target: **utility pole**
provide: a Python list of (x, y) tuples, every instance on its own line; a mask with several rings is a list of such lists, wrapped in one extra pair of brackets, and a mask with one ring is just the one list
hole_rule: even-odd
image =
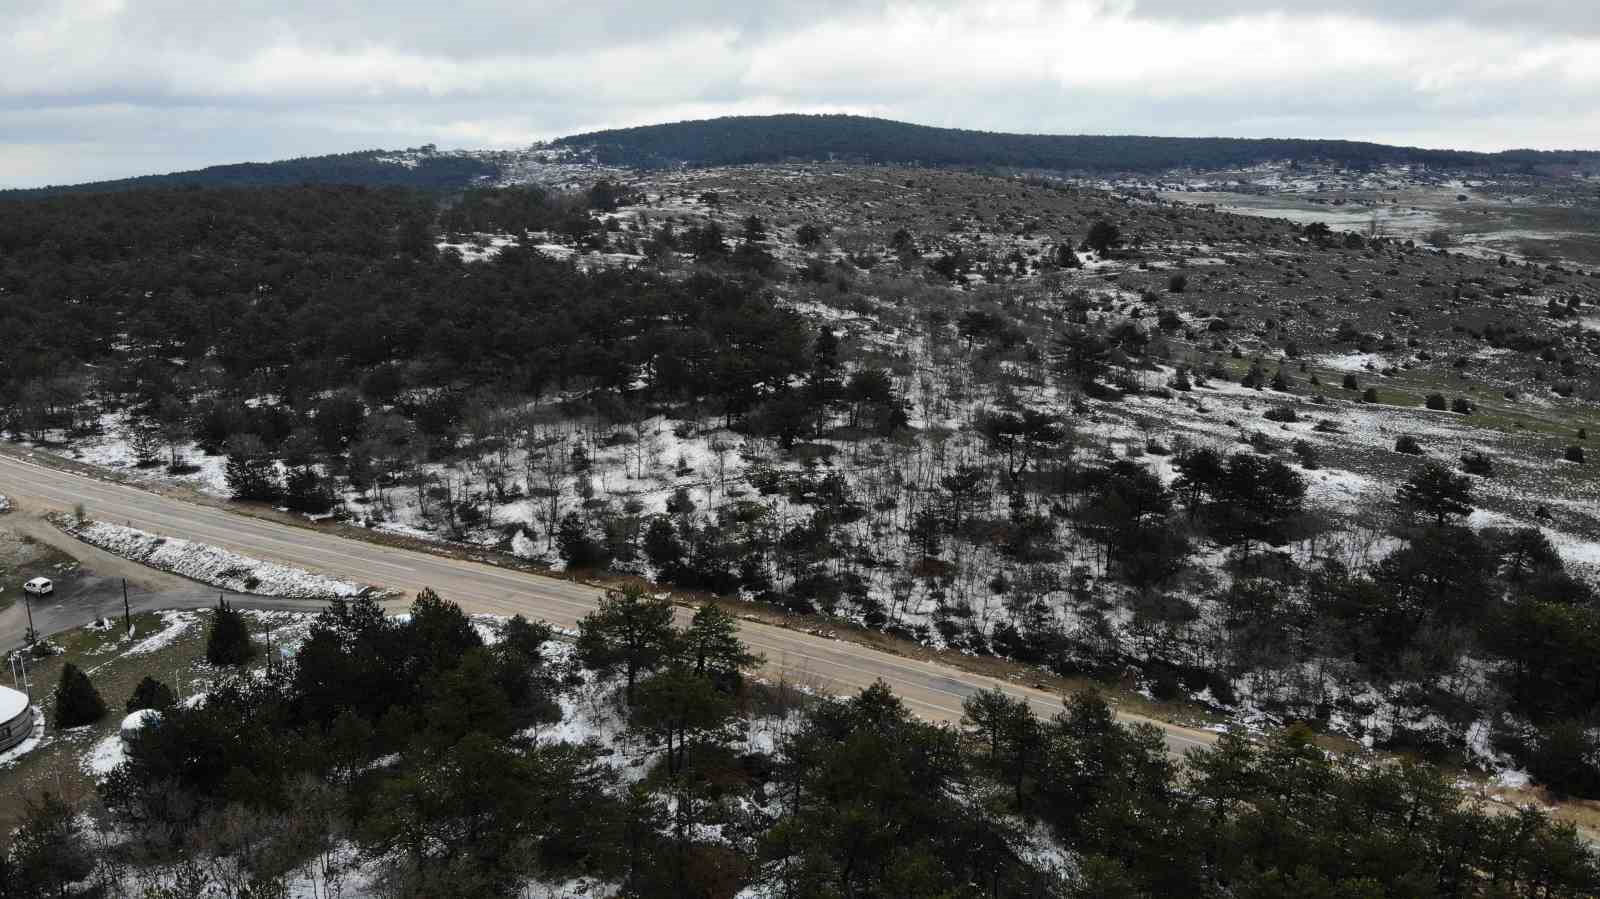
[(28, 590), (24, 586), (23, 593), (28, 622), (28, 632), (27, 639), (30, 644), (36, 641), (36, 633), (31, 613), (31, 602)]
[(122, 591), (124, 600), (125, 612), (125, 626), (126, 634), (131, 637), (132, 633), (131, 622), (131, 615), (126, 578), (122, 578)]
[(14, 686), (19, 686), (28, 696), (31, 702), (31, 686), (26, 668), (26, 660), (27, 656), (25, 652), (18, 652), (13, 654), (10, 660), (14, 682)]

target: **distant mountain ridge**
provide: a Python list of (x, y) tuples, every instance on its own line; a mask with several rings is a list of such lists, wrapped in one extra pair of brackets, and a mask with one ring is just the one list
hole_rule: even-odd
[(599, 163), (644, 167), (681, 164), (722, 165), (834, 159), (939, 166), (982, 166), (1100, 172), (1151, 172), (1185, 168), (1218, 169), (1278, 160), (1328, 160), (1351, 164), (1419, 163), (1442, 167), (1474, 167), (1600, 164), (1600, 152), (1514, 150), (1496, 153), (1428, 149), (1343, 140), (1266, 139), (1017, 134), (934, 127), (852, 115), (784, 115), (729, 117), (599, 131), (559, 138), (554, 145), (592, 152)]
[[(1217, 170), (1274, 161), (1328, 160), (1357, 166), (1408, 163), (1455, 169), (1526, 170), (1583, 167), (1600, 172), (1600, 152), (1514, 150), (1492, 153), (1409, 147), (1341, 140), (1152, 137), (1148, 136), (1018, 134), (934, 127), (861, 116), (784, 114), (724, 117), (591, 132), (562, 137), (545, 146), (605, 165), (647, 168), (682, 165), (703, 166), (834, 160), (941, 167), (964, 166), (1097, 173), (1151, 173), (1182, 169)], [(0, 199), (192, 185), (202, 187), (331, 184), (395, 187), (449, 193), (508, 174), (499, 161), (504, 152), (440, 151), (429, 145), (405, 150), (371, 150), (260, 163), (225, 164), (187, 171), (84, 183), (0, 191)]]
[(402, 151), (371, 150), (262, 163), (227, 164), (187, 171), (69, 185), (55, 185), (37, 188), (0, 190), (0, 199), (80, 193), (109, 192), (143, 188), (256, 186), (290, 186), (310, 183), (358, 185), (374, 187), (401, 187), (431, 191), (459, 190), (477, 179), (498, 174), (498, 165), (461, 153), (438, 153), (430, 146)]

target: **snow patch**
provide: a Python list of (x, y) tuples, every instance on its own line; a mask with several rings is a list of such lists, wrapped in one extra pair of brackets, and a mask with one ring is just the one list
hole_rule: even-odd
[(218, 547), (177, 538), (163, 537), (132, 528), (100, 522), (91, 522), (67, 529), (72, 535), (85, 542), (130, 560), (235, 592), (295, 598), (320, 599), (361, 595), (370, 588), (350, 582), (312, 573), (301, 569), (247, 557)]
[(126, 651), (124, 655), (135, 655), (153, 653), (170, 645), (196, 623), (197, 617), (196, 613), (188, 611), (164, 611), (160, 613), (162, 620), (162, 629), (141, 640)]
[(94, 747), (81, 758), (81, 767), (87, 773), (100, 778), (108, 775), (126, 760), (126, 747), (120, 733), (113, 733), (96, 743)]

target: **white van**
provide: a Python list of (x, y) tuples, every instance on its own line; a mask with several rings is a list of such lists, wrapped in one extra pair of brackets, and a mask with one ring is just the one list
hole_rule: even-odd
[(33, 596), (41, 597), (53, 594), (54, 587), (53, 583), (49, 578), (37, 577), (26, 582), (23, 588), (26, 593)]

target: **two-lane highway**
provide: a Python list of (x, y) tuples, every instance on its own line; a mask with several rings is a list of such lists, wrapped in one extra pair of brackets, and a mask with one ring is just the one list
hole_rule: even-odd
[[(602, 592), (589, 586), (490, 565), (391, 547), (237, 514), (215, 507), (190, 503), (125, 485), (105, 482), (0, 453), (0, 493), (16, 500), (19, 515), (47, 510), (68, 511), (81, 503), (91, 518), (227, 548), (240, 553), (334, 576), (414, 593), (427, 586), (471, 613), (519, 615), (570, 628), (595, 607)], [(836, 692), (851, 692), (883, 679), (915, 713), (934, 721), (959, 721), (962, 701), (972, 693), (998, 685), (1012, 695), (1025, 697), (1041, 715), (1052, 715), (1062, 707), (1056, 695), (975, 675), (945, 665), (902, 658), (861, 645), (741, 620), (741, 639), (768, 659), (770, 673)], [(1209, 733), (1162, 724), (1170, 749), (1176, 754), (1213, 741)]]

